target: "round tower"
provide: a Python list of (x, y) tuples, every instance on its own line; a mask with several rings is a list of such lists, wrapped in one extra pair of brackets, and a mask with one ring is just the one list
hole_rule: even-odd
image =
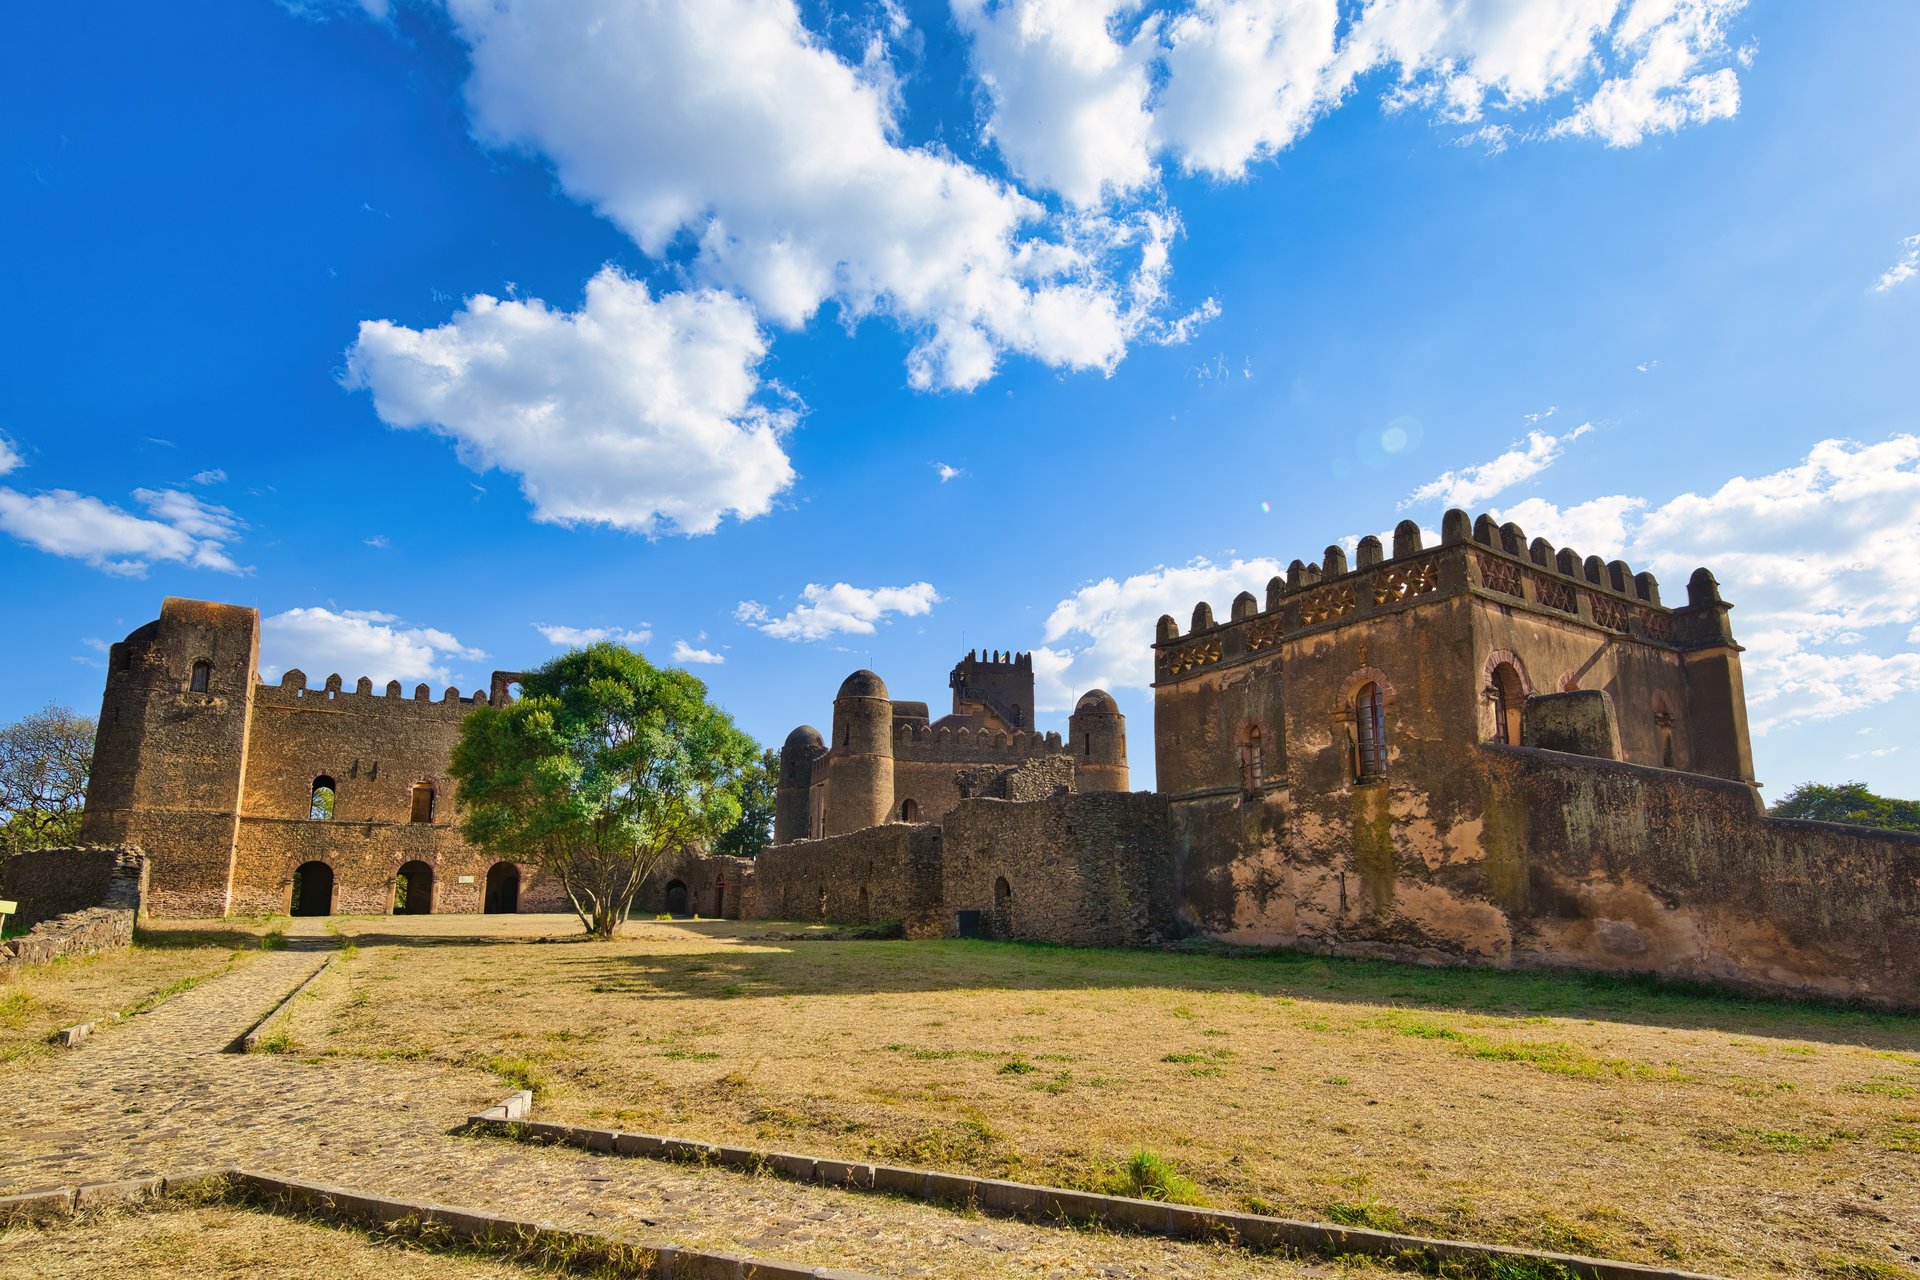
[(845, 679), (835, 698), (832, 726), (831, 757), (827, 798), (827, 835), (841, 834), (887, 823), (893, 805), (892, 705), (885, 683), (873, 672), (861, 669)]
[(1081, 697), (1069, 719), (1069, 748), (1076, 767), (1076, 789), (1082, 792), (1125, 792), (1130, 789), (1126, 751), (1125, 720), (1113, 698), (1105, 690), (1093, 689)]
[(826, 749), (818, 729), (804, 725), (793, 730), (786, 739), (780, 753), (780, 771), (777, 783), (773, 844), (783, 844), (810, 836), (810, 791), (814, 760)]

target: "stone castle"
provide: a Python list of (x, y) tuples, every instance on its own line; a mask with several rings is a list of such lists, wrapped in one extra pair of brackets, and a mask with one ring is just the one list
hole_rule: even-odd
[[(893, 700), (877, 674), (854, 672), (835, 696), (830, 739), (803, 725), (783, 745), (774, 842), (754, 861), (684, 854), (646, 886), (645, 909), (849, 923), (899, 921), (909, 936), (977, 935), (1099, 945), (1136, 945), (1184, 937), (1426, 961), (1645, 973), (1920, 1006), (1920, 836), (1766, 817), (1752, 771), (1739, 652), (1713, 575), (1697, 570), (1682, 605), (1665, 605), (1653, 576), (1527, 538), (1517, 526), (1449, 511), (1433, 548), (1405, 521), (1387, 546), (1361, 538), (1351, 564), (1341, 546), (1234, 600), (1224, 621), (1202, 602), (1186, 628), (1163, 616), (1153, 637), (1156, 792), (1129, 792), (1124, 718), (1102, 690), (1082, 696), (1062, 737), (1033, 728), (1034, 680), (1028, 655), (970, 654), (951, 673), (953, 712), (933, 721), (926, 703)], [(402, 697), (400, 687), (310, 690), (296, 670), (274, 687), (257, 679), (258, 615), (228, 606), (169, 599), (160, 617), (113, 647), (84, 837), (147, 850), (155, 912), (556, 910), (566, 903), (532, 868), (495, 862), (460, 839), (442, 779), (460, 719), (478, 703), (509, 698), (515, 674), (498, 672), (484, 694)]]

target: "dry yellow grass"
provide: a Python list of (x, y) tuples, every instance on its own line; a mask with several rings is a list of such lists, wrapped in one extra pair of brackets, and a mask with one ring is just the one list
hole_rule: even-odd
[(65, 1223), (0, 1230), (0, 1280), (94, 1280), (98, 1277), (143, 1277), (149, 1280), (204, 1280), (211, 1276), (244, 1276), (254, 1280), (309, 1280), (520, 1280), (539, 1273), (501, 1262), (469, 1255), (431, 1252), (416, 1245), (373, 1237), (358, 1231), (228, 1206), (100, 1213)]
[(229, 921), (196, 925), (147, 924), (140, 929), (132, 949), (58, 960), (0, 971), (0, 1066), (52, 1051), (46, 1037), (65, 1026), (105, 1018), (115, 1011), (130, 1017), (168, 997), (222, 972), (258, 953), (262, 938), (274, 927), (271, 921)]
[(497, 936), (517, 928), (565, 934), (564, 921), (445, 921), (434, 924), (467, 945), (380, 945), (378, 921), (341, 922), (362, 944), (299, 1010), (291, 1035), (304, 1052), (412, 1058), (488, 1066), (507, 1084), (535, 1087), (543, 1117), (979, 1172), (1034, 1181), (1101, 1186), (1133, 1150), (1157, 1151), (1217, 1205), (1689, 1266), (1721, 1273), (1883, 1278), (1920, 1276), (1920, 1018), (1725, 998), (1599, 978), (1432, 969), (1291, 955), (1231, 956), (1072, 950), (984, 943), (752, 942), (761, 924), (635, 924), (616, 942), (534, 945)]

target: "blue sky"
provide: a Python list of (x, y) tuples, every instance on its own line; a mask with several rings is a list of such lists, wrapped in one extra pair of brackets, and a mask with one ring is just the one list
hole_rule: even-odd
[(102, 650), (176, 594), (255, 605), (269, 621), (262, 666), (476, 686), (591, 631), (619, 635), (659, 660), (691, 662), (747, 729), (772, 744), (799, 721), (823, 722), (840, 676), (871, 664), (901, 697), (942, 700), (946, 669), (969, 647), (1033, 649), (1059, 725), (1074, 692), (1104, 684), (1131, 716), (1141, 783), (1149, 773), (1151, 619), (1261, 586), (1275, 564), (1457, 504), (1519, 520), (1530, 534), (1655, 569), (1673, 599), (1697, 563), (1716, 569), (1745, 643), (1758, 772), (1774, 796), (1798, 781), (1855, 779), (1911, 796), (1920, 703), (1920, 145), (1915, 6), (1604, 0), (1519, 4), (1308, 0), (577, 3), (232, 3), (37, 7), (16, 14), (0, 58), (0, 238), (10, 258), (0, 401), (0, 569), (16, 623), (0, 634), (0, 720), (52, 701), (96, 708)]

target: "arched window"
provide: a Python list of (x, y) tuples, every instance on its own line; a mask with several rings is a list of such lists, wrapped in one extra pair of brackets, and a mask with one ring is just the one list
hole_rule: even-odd
[(209, 692), (210, 680), (212, 667), (210, 662), (204, 660), (193, 663), (190, 683), (190, 692), (203, 694)]
[(335, 782), (330, 776), (322, 775), (313, 780), (310, 797), (310, 820), (319, 821), (331, 819), (334, 815), (337, 796)]
[(434, 785), (429, 782), (419, 782), (412, 787), (411, 822), (417, 824), (430, 824), (434, 821), (435, 813), (436, 793)]
[(919, 807), (913, 799), (909, 798), (902, 801), (899, 815), (902, 822), (910, 823), (919, 822)]
[(1013, 935), (1012, 910), (1012, 891), (1007, 879), (1003, 876), (996, 878), (994, 889), (993, 932), (995, 937), (1002, 940), (1010, 939)]
[(1523, 682), (1512, 663), (1502, 662), (1494, 667), (1489, 693), (1493, 699), (1495, 719), (1493, 741), (1509, 745), (1521, 745), (1523, 716), (1526, 699)]
[(1384, 698), (1378, 682), (1370, 681), (1361, 686), (1354, 696), (1354, 771), (1356, 779), (1363, 782), (1383, 778), (1386, 771), (1387, 750), (1384, 717)]
[(1244, 796), (1250, 798), (1258, 795), (1264, 783), (1264, 750), (1261, 730), (1258, 726), (1249, 724), (1242, 729), (1240, 737), (1240, 756), (1242, 791)]
[(1670, 704), (1664, 693), (1656, 693), (1654, 700), (1654, 720), (1661, 751), (1661, 766), (1667, 768), (1676, 768), (1676, 761), (1674, 743), (1674, 718)]

